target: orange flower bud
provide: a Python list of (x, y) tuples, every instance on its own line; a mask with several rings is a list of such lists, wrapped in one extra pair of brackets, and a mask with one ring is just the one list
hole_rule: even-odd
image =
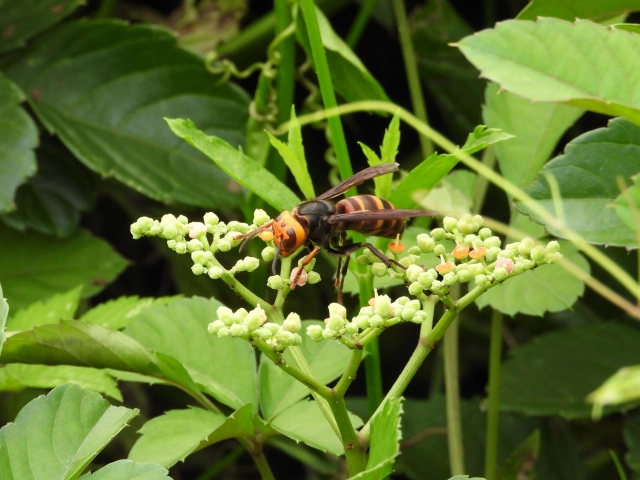
[(486, 254), (486, 250), (488, 250), (484, 247), (478, 247), (474, 246), (474, 248), (470, 253), (469, 251), (469, 256), (473, 259), (477, 259), (481, 258)]
[(268, 242), (272, 240), (273, 240), (273, 232), (270, 230), (266, 230), (258, 234), (258, 235), (263, 241)]
[(467, 245), (463, 244), (456, 244), (456, 247), (453, 249), (452, 254), (456, 259), (463, 259), (467, 257), (469, 253), (469, 248)]

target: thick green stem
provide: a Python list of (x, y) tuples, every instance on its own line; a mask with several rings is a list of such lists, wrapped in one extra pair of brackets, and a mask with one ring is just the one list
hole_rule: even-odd
[(462, 439), (462, 431), (460, 405), (459, 380), (458, 355), (458, 322), (454, 321), (447, 330), (444, 336), (444, 362), (446, 403), (447, 425), (450, 467), (452, 476), (464, 474), (465, 470), (464, 465), (464, 453)]
[(340, 430), (340, 435), (344, 448), (349, 475), (351, 477), (365, 470), (367, 461), (366, 449), (361, 446), (356, 432), (351, 423), (343, 396), (334, 392), (331, 396), (327, 398), (332, 411)]
[(352, 49), (356, 46), (360, 39), (370, 19), (373, 10), (378, 0), (363, 0), (363, 1), (356, 17), (353, 22), (351, 27), (346, 37), (346, 42)]
[(497, 478), (498, 445), (499, 437), (499, 402), (501, 367), (502, 345), (502, 334), (503, 314), (495, 309), (492, 314), (491, 321), (490, 353), (489, 366), (489, 377), (487, 411), (486, 442), (485, 467), (485, 478), (489, 480), (493, 480)]
[[(316, 15), (315, 5), (313, 0), (300, 0), (300, 4), (307, 29), (311, 48), (314, 66), (317, 74), (324, 105), (326, 109), (335, 108), (337, 104), (327, 60)], [(335, 116), (328, 119), (328, 123), (341, 177), (343, 181), (352, 176), (353, 172), (350, 161), (343, 129), (340, 117)]]
[[(383, 397), (381, 363), (377, 336), (376, 332), (375, 337), (362, 343), (365, 347), (366, 355), (364, 359), (368, 411), (370, 415), (377, 409), (381, 402)], [(372, 295), (373, 291), (373, 276), (368, 268), (357, 275), (359, 288), (359, 301), (361, 307), (366, 306)]]
[(351, 359), (345, 371), (333, 390), (335, 394), (344, 396), (348, 388), (354, 380), (364, 352), (360, 348), (352, 351)]
[[(256, 451), (248, 450), (257, 468), (260, 473), (262, 480), (275, 480), (275, 477), (272, 472), (261, 447)], [(240, 441), (241, 445), (244, 442)]]
[[(408, 84), (412, 103), (412, 108), (415, 114), (424, 124), (428, 124), (427, 111), (417, 66), (417, 62), (407, 18), (404, 0), (393, 0), (394, 15), (395, 15)], [(428, 137), (420, 135), (421, 152), (424, 159), (428, 158), (434, 151), (432, 143)]]

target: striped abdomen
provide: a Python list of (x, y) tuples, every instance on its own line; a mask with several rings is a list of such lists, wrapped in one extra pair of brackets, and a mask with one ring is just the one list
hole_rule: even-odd
[[(392, 238), (403, 231), (404, 227), (405, 219), (401, 218), (395, 218), (391, 219), (385, 219), (367, 220), (355, 222), (351, 222), (343, 224), (343, 229), (354, 230), (369, 235)], [(368, 211), (373, 212), (385, 210), (394, 210), (395, 208), (391, 203), (386, 200), (370, 195), (357, 195), (339, 201), (336, 205), (336, 214), (346, 214), (359, 211)]]

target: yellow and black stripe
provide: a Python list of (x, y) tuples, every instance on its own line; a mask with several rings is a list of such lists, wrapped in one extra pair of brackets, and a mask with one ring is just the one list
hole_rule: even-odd
[[(390, 238), (395, 238), (397, 234), (402, 233), (404, 226), (404, 218), (387, 218), (385, 219), (379, 219), (356, 221), (345, 224), (345, 229), (358, 231), (364, 234)], [(336, 215), (349, 213), (366, 211), (370, 212), (395, 210), (395, 208), (389, 201), (370, 195), (359, 195), (346, 198), (340, 201), (336, 205)]]

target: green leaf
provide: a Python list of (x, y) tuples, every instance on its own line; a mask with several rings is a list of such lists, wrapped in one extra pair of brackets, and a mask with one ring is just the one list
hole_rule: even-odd
[(14, 422), (7, 425), (0, 429), (0, 476), (7, 479), (43, 478), (76, 479), (101, 450), (138, 414), (138, 410), (112, 406), (97, 393), (83, 390), (76, 385), (64, 385), (53, 390), (46, 396), (41, 396), (27, 404), (20, 412)]
[[(640, 330), (614, 322), (609, 322), (569, 328), (536, 337), (533, 341), (512, 350), (512, 357), (503, 364), (501, 392), (501, 405), (504, 410), (524, 412), (531, 415), (560, 415), (566, 418), (589, 418), (592, 407), (585, 400), (586, 396), (598, 387), (621, 367), (629, 365), (640, 364), (640, 350), (636, 347), (640, 341)], [(607, 411), (620, 409), (611, 406)], [(594, 351), (598, 352), (597, 356), (592, 355)]]
[(247, 118), (248, 102), (247, 95), (231, 84), (212, 89), (213, 77), (205, 69), (202, 59), (177, 47), (175, 38), (169, 31), (144, 24), (130, 25), (114, 20), (97, 20), (67, 23), (40, 36), (20, 58), (4, 72), (30, 96), (30, 106), (48, 130), (56, 133), (63, 142), (86, 166), (104, 176), (112, 176), (147, 196), (166, 202), (179, 201), (187, 204), (208, 207), (219, 205), (231, 207), (242, 205), (241, 195), (233, 195), (226, 187), (228, 180), (207, 158), (167, 133), (162, 117), (191, 117), (209, 133), (222, 137), (234, 145), (243, 145)]
[[(636, 124), (640, 123), (640, 100), (634, 94), (633, 79), (640, 75), (640, 58), (634, 53), (640, 46), (640, 36), (628, 32), (604, 27), (589, 21), (568, 22), (551, 18), (540, 18), (536, 22), (513, 20), (498, 23), (495, 29), (488, 29), (463, 39), (457, 45), (470, 62), (480, 70), (483, 76), (499, 84), (501, 88), (532, 101), (561, 102), (608, 115), (625, 117)], [(602, 55), (601, 45), (605, 45), (614, 55)], [(606, 72), (605, 76), (594, 72)]]
[(637, 411), (626, 418), (624, 426), (624, 440), (628, 450), (626, 457), (627, 464), (637, 473), (640, 473), (640, 412)]
[[(381, 156), (380, 158), (382, 163), (392, 163), (396, 161), (400, 139), (400, 121), (397, 112), (393, 117), (388, 128), (385, 132), (381, 149)], [(392, 175), (382, 175), (374, 178), (376, 196), (387, 199), (391, 196), (392, 184)], [(369, 162), (372, 167), (374, 165)]]
[(402, 412), (402, 398), (388, 399), (383, 402), (379, 411), (371, 420), (371, 445), (366, 470), (350, 478), (356, 479), (381, 480), (387, 477), (393, 470), (393, 465), (400, 450), (400, 441), (402, 437), (400, 426), (400, 419)]
[[(15, 208), (13, 201), (14, 195), (19, 185), (36, 172), (36, 160), (34, 149), (38, 142), (38, 130), (33, 120), (19, 104), (26, 98), (16, 85), (7, 78), (0, 76), (0, 192), (0, 212), (6, 212)], [(0, 24), (3, 18), (0, 14)]]
[(0, 354), (2, 351), (2, 347), (4, 343), (5, 337), (5, 332), (7, 319), (9, 311), (9, 305), (5, 298), (3, 297), (3, 293), (1, 283), (0, 285)]
[(213, 136), (209, 136), (197, 129), (195, 125), (191, 120), (175, 119), (165, 119), (174, 134), (183, 139), (204, 153), (229, 175), (242, 185), (279, 211), (290, 209), (301, 202), (295, 194), (266, 169), (234, 148), (222, 139)]
[[(351, 49), (332, 28), (330, 23), (321, 10), (316, 7), (316, 15), (331, 75), (332, 82), (335, 89), (346, 101), (353, 102), (363, 100), (389, 100), (383, 88), (367, 69)], [(308, 57), (311, 58), (311, 50), (305, 25), (300, 14), (297, 24), (297, 38), (306, 52)]]
[(71, 0), (65, 3), (58, 0), (27, 0), (18, 3), (9, 1), (0, 3), (0, 35), (3, 39), (0, 43), (0, 52), (4, 52), (24, 45), (28, 39), (65, 18), (79, 6), (84, 4), (85, 0)]
[(451, 5), (450, 1), (439, 0), (430, 2), (423, 2), (424, 7), (417, 9), (411, 15), (410, 25), (419, 74), (428, 93), (429, 100), (436, 103), (440, 118), (457, 139), (461, 139), (477, 125), (481, 123), (480, 106), (483, 100), (484, 81), (478, 77), (477, 71), (469, 63), (460, 52), (450, 46), (451, 42), (456, 42), (465, 36), (474, 33), (472, 29)]
[(633, 178), (634, 184), (623, 191), (616, 199), (614, 204), (616, 213), (622, 222), (630, 229), (635, 232), (640, 232), (640, 187), (638, 184), (640, 176), (637, 175)]
[[(505, 314), (513, 316), (519, 313), (540, 316), (547, 312), (558, 312), (570, 308), (584, 294), (585, 284), (558, 264), (549, 264), (508, 279), (500, 285), (489, 290), (479, 297), (476, 302), (479, 308), (489, 306)], [(561, 254), (588, 274), (590, 270), (589, 264), (586, 260), (570, 242), (561, 241)]]
[(162, 306), (179, 297), (166, 297), (152, 298), (154, 297), (141, 298), (134, 296), (125, 297), (123, 296), (98, 305), (84, 314), (79, 320), (88, 323), (99, 325), (114, 330), (120, 330), (127, 326), (131, 320), (148, 308), (155, 306)]
[(41, 302), (36, 302), (21, 310), (11, 317), (6, 327), (10, 331), (28, 330), (40, 325), (51, 323), (57, 323), (61, 318), (69, 319), (73, 319), (78, 308), (83, 287), (80, 286), (63, 293), (55, 295)]
[(59, 366), (31, 365), (22, 364), (9, 364), (0, 369), (0, 391), (20, 391), (26, 388), (43, 388), (50, 389), (68, 383), (74, 383), (83, 388), (107, 395), (121, 402), (123, 398), (115, 380), (106, 371), (90, 368), (63, 365)]
[(587, 397), (587, 401), (594, 404), (594, 413), (599, 415), (604, 405), (617, 405), (640, 400), (640, 364), (633, 366), (627, 366), (620, 369), (610, 377), (600, 386)]
[(516, 478), (519, 480), (535, 480), (535, 473), (530, 466), (538, 459), (540, 448), (540, 432), (536, 429), (532, 434), (527, 437), (522, 443), (517, 446), (505, 461), (499, 470), (497, 479), (505, 479)]
[(538, 17), (554, 17), (566, 20), (572, 22), (577, 18), (584, 19), (589, 19), (597, 22), (601, 22), (617, 16), (627, 14), (633, 11), (640, 10), (640, 1), (636, 0), (590, 0), (587, 2), (579, 0), (533, 0), (518, 14), (517, 18), (521, 20), (531, 20), (535, 21)]
[(101, 468), (94, 473), (88, 473), (81, 476), (79, 480), (171, 480), (166, 469), (162, 466), (148, 463), (135, 463), (129, 460), (119, 460)]
[(229, 438), (255, 435), (250, 403), (227, 417), (198, 408), (193, 407), (185, 410), (170, 410), (163, 415), (147, 421), (139, 431), (143, 435), (136, 441), (129, 454), (129, 459), (139, 462), (150, 462), (159, 464), (169, 468), (179, 461), (183, 461), (190, 454), (216, 442)]
[[(277, 431), (297, 441), (303, 442), (312, 447), (338, 456), (344, 454), (344, 447), (314, 401), (303, 400), (295, 404), (278, 415), (270, 424)], [(355, 429), (363, 425), (360, 419), (350, 414), (351, 421)]]
[[(459, 162), (458, 158), (452, 154), (440, 154), (434, 153), (411, 171), (408, 175), (403, 178), (390, 197), (390, 201), (396, 208), (405, 209), (414, 208), (417, 202), (413, 199), (414, 193), (424, 190), (429, 190), (445, 177), (450, 170)], [(513, 135), (502, 132), (498, 129), (490, 128), (481, 125), (475, 128), (473, 133), (469, 135), (461, 151), (470, 155), (485, 148), (489, 145), (512, 138)]]
[(473, 194), (477, 177), (476, 174), (467, 170), (457, 169), (452, 171), (434, 188), (426, 195), (421, 199), (419, 194), (415, 194), (413, 199), (419, 199), (420, 206), (428, 210), (436, 210), (440, 213), (453, 216), (458, 217), (465, 213), (471, 213), (473, 208)]
[[(309, 394), (309, 389), (279, 368), (266, 356), (262, 356), (259, 369), (260, 383), (260, 405), (263, 417), (268, 422)], [(306, 335), (302, 335), (302, 344), (300, 348), (318, 381), (325, 384), (329, 383), (344, 372), (351, 356), (349, 349), (336, 342), (315, 342)], [(315, 321), (303, 321), (302, 331), (306, 329), (309, 325), (322, 323)], [(288, 363), (294, 363), (293, 357), (285, 350), (284, 357)]]
[(19, 310), (36, 301), (50, 297), (56, 293), (65, 292), (81, 284), (84, 284), (83, 297), (89, 297), (99, 292), (121, 272), (127, 264), (126, 260), (119, 256), (107, 243), (84, 230), (79, 230), (70, 237), (63, 239), (57, 239), (34, 233), (24, 234), (5, 228), (0, 228), (0, 242), (5, 248), (0, 249), (0, 276), (6, 296), (11, 303), (13, 309)]
[(79, 226), (81, 213), (90, 209), (94, 203), (96, 192), (94, 175), (60, 146), (43, 145), (36, 150), (38, 160), (38, 173), (25, 184), (18, 188), (15, 200), (16, 210), (3, 218), (4, 222), (16, 229), (23, 231), (29, 227), (41, 233), (63, 237), (70, 235)]
[(305, 198), (312, 199), (316, 197), (312, 181), (308, 169), (303, 146), (302, 144), (301, 129), (294, 112), (292, 108), (291, 126), (288, 136), (288, 145), (278, 139), (270, 133), (266, 132), (272, 145), (279, 153), (294, 177)]
[[(561, 207), (560, 214), (566, 226), (581, 236), (590, 243), (630, 247), (637, 246), (636, 234), (624, 224), (611, 206), (620, 193), (619, 177), (627, 184), (631, 183), (631, 178), (640, 172), (640, 127), (621, 118), (610, 121), (608, 127), (594, 130), (578, 137), (568, 144), (563, 155), (557, 157), (545, 165), (534, 182), (526, 189), (527, 193), (543, 207), (556, 216), (556, 205)], [(562, 237), (561, 233), (551, 224), (546, 224), (523, 204), (517, 204), (518, 209), (539, 223), (543, 223), (551, 234)], [(558, 186), (559, 198), (555, 198), (548, 179), (549, 175), (553, 176)]]
[(196, 297), (174, 299), (165, 306), (153, 306), (140, 313), (129, 324), (123, 332), (150, 349), (173, 357), (186, 369), (195, 382), (201, 384), (211, 395), (224, 404), (236, 409), (248, 403), (256, 404), (256, 374), (255, 353), (250, 344), (244, 340), (231, 338), (220, 338), (207, 332), (207, 325), (216, 319), (216, 310), (221, 305), (217, 300)]
[(486, 124), (516, 136), (508, 142), (500, 142), (494, 146), (501, 173), (506, 179), (519, 186), (525, 186), (534, 180), (540, 169), (550, 157), (557, 143), (568, 128), (583, 114), (583, 110), (566, 105), (550, 103), (534, 103), (505, 91), (501, 92), (495, 83), (488, 83), (485, 93), (485, 105), (483, 109), (483, 119)]

